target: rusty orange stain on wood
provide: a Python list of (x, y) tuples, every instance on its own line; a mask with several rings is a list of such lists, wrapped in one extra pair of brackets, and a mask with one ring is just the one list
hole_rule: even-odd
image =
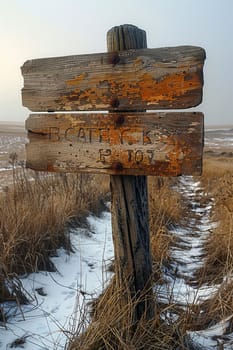
[[(111, 105), (111, 101), (113, 97), (118, 97), (119, 101), (125, 99), (129, 101), (135, 99), (142, 100), (142, 102), (149, 105), (152, 104), (156, 104), (162, 101), (169, 102), (176, 101), (179, 97), (202, 89), (203, 81), (201, 67), (193, 72), (183, 71), (163, 76), (155, 79), (150, 73), (144, 73), (139, 80), (135, 81), (133, 72), (125, 74), (124, 79), (118, 82), (114, 78), (106, 76), (106, 80), (108, 83), (108, 88), (99, 88), (97, 78), (87, 79), (87, 74), (84, 73), (72, 79), (66, 81), (67, 87), (77, 87), (60, 96), (57, 102), (65, 105), (74, 103), (80, 106), (86, 103), (88, 103), (94, 107), (97, 104), (102, 103), (103, 107)], [(88, 79), (88, 84), (84, 80)], [(88, 85), (89, 88), (84, 87)]]
[(56, 170), (53, 165), (54, 164), (47, 164), (47, 168), (46, 171), (51, 172), (56, 172)]
[(183, 95), (187, 92), (198, 89), (202, 88), (202, 78), (199, 71), (187, 74), (186, 72), (177, 73), (168, 75), (163, 78), (156, 80), (148, 73), (144, 74), (143, 79), (139, 83), (140, 88), (142, 92), (141, 96), (143, 101), (147, 101), (152, 103), (154, 102), (158, 102), (162, 100), (168, 100), (173, 101), (177, 99), (177, 96)]
[(87, 73), (83, 73), (79, 75), (74, 78), (71, 79), (66, 81), (67, 88), (68, 87), (75, 86), (79, 85), (80, 82), (87, 78), (88, 74)]
[(172, 173), (173, 172), (177, 174), (182, 174), (183, 172), (183, 159), (185, 158), (186, 160), (185, 167), (188, 168), (192, 169), (194, 165), (193, 161), (189, 163), (188, 161), (191, 160), (193, 151), (191, 144), (187, 148), (187, 144), (185, 148), (185, 140), (181, 138), (180, 138), (176, 135), (171, 135), (167, 140), (167, 144), (171, 144), (173, 145), (172, 150), (171, 152), (168, 152), (169, 166), (170, 172)]
[[(202, 96), (202, 72), (205, 55), (204, 50), (198, 47), (176, 47), (178, 48), (154, 49), (146, 49), (141, 52), (128, 52), (74, 56), (60, 58), (33, 60), (23, 65), (22, 70), (25, 81), (25, 85), (22, 91), (23, 105), (34, 111), (95, 110), (115, 109), (130, 110), (134, 105), (136, 109), (156, 109), (187, 108), (195, 106), (201, 102)], [(119, 100), (119, 106), (114, 106), (110, 103), (115, 97)], [(50, 66), (54, 67), (50, 73)]]

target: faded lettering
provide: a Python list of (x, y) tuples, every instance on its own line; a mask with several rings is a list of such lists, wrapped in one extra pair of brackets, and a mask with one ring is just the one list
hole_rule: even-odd
[(155, 154), (154, 150), (144, 150), (146, 151), (140, 150), (128, 150), (130, 149), (126, 150), (127, 154), (127, 161), (130, 163), (138, 164), (142, 163), (144, 164), (151, 165), (154, 163), (155, 159)]
[(122, 129), (124, 128), (120, 129), (120, 143), (123, 144), (133, 145), (136, 144), (143, 144), (143, 129), (141, 128), (133, 128), (135, 129), (126, 128)]
[(99, 143), (113, 145), (117, 144), (122, 145), (144, 145), (142, 146), (148, 145), (159, 142), (159, 136), (156, 132), (156, 130), (146, 130), (140, 127), (128, 128), (130, 127), (120, 128), (99, 128), (80, 127), (74, 126), (61, 131), (58, 127), (49, 127), (49, 139), (52, 141), (67, 141), (71, 142), (92, 144), (93, 143)]
[(97, 160), (103, 163), (106, 163), (107, 159), (105, 158), (111, 156), (111, 149), (99, 149), (99, 160)]
[(152, 164), (153, 159), (154, 155), (154, 150), (147, 150), (146, 152), (148, 156), (149, 162), (149, 164)]
[(135, 153), (135, 159), (136, 163), (141, 163), (143, 160), (143, 152), (141, 150), (137, 150)]
[(99, 143), (107, 143), (109, 144), (110, 143), (109, 130), (111, 129), (105, 128), (100, 128), (99, 131)]
[(149, 136), (149, 132), (150, 134), (151, 130), (143, 130), (143, 145), (151, 144), (152, 142), (150, 137)]
[(153, 134), (151, 135), (152, 130), (146, 130), (140, 127), (128, 128), (130, 127), (120, 128), (101, 128), (85, 127), (73, 126), (61, 131), (58, 127), (49, 127), (49, 139), (52, 141), (66, 141), (74, 143), (91, 144), (97, 143), (101, 144), (116, 145), (116, 144), (123, 145), (146, 145), (153, 144), (155, 140), (155, 135)]
[(85, 142), (87, 141), (86, 136), (85, 130), (84, 128), (80, 128), (78, 132), (77, 137), (78, 141)]
[(60, 129), (57, 127), (50, 127), (49, 130), (49, 139), (52, 141), (60, 141)]
[(108, 149), (99, 149), (98, 152), (98, 157), (97, 162), (100, 162), (104, 164), (110, 164), (117, 161), (123, 162), (123, 166), (132, 166), (136, 164), (151, 165), (155, 164), (156, 158), (156, 153), (152, 150), (148, 150), (144, 151), (140, 149), (133, 150), (131, 149), (123, 150), (120, 152), (114, 152), (114, 150)]

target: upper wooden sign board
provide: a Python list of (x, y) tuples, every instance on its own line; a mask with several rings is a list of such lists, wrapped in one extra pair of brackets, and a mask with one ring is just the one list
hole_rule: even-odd
[(203, 74), (203, 66), (205, 58), (205, 52), (201, 47), (187, 46), (165, 48), (132, 50), (111, 53), (104, 53), (29, 60), (22, 66), (22, 72), (24, 79), (24, 86), (22, 90), (23, 105), (33, 111), (57, 111), (120, 110), (125, 111), (129, 110), (158, 109), (180, 109), (192, 107), (198, 105), (202, 100)]
[(28, 131), (29, 143), (27, 147), (27, 167), (37, 170), (45, 171), (64, 172), (101, 173), (115, 175), (152, 175), (165, 176), (192, 175), (200, 175), (202, 166), (203, 136), (203, 113), (187, 112), (180, 113), (176, 112), (142, 113), (127, 112), (129, 113), (105, 113), (93, 114), (81, 113), (77, 114), (71, 113), (32, 114), (26, 121), (26, 127)]

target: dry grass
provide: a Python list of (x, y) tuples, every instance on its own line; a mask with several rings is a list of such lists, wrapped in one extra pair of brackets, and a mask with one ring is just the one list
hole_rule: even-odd
[(214, 206), (212, 215), (212, 219), (217, 222), (217, 226), (213, 231), (209, 239), (206, 244), (205, 249), (207, 254), (204, 267), (200, 273), (200, 274), (204, 275), (206, 281), (212, 282), (221, 281), (226, 276), (232, 275), (233, 271), (233, 162), (224, 162), (221, 158), (213, 159), (210, 158), (205, 160), (205, 171), (203, 175), (202, 180), (207, 187), (208, 192), (214, 199)]
[[(14, 168), (12, 176), (12, 181), (13, 185), (4, 189), (0, 196), (0, 299), (4, 299), (6, 295), (3, 281), (5, 277), (11, 277), (20, 272), (20, 274), (39, 270), (53, 270), (54, 268), (49, 259), (50, 256), (56, 254), (56, 249), (62, 246), (68, 250), (72, 249), (69, 238), (67, 227), (75, 221), (82, 220), (89, 211), (95, 212), (97, 214), (103, 210), (103, 204), (109, 189), (108, 178), (88, 175), (56, 175), (40, 174), (32, 172), (28, 173), (24, 168), (16, 168), (14, 163)], [(16, 163), (16, 158), (11, 160)]]
[(205, 159), (204, 173), (202, 177), (202, 181), (210, 195), (214, 200), (214, 205), (212, 213), (212, 218), (217, 224), (211, 233), (205, 245), (206, 256), (204, 266), (198, 272), (200, 282), (203, 283), (215, 284), (220, 283), (220, 287), (217, 293), (211, 298), (192, 310), (192, 316), (189, 321), (191, 328), (196, 329), (204, 328), (218, 322), (225, 318), (233, 315), (233, 284), (232, 280), (233, 270), (233, 164), (232, 159), (219, 157), (214, 158), (210, 157)]
[(228, 280), (222, 283), (217, 293), (210, 299), (204, 302), (201, 306), (202, 312), (198, 314), (198, 316), (196, 319), (196, 323), (199, 328), (204, 328), (217, 323), (226, 318), (233, 315), (233, 282)]
[[(158, 311), (158, 304), (155, 310), (155, 318), (148, 320), (144, 317), (138, 322), (134, 324), (132, 311), (136, 308), (136, 301), (132, 300), (126, 285), (122, 290), (117, 289), (113, 280), (110, 285), (98, 301), (98, 305), (94, 307), (94, 312), (91, 323), (84, 333), (82, 327), (78, 328), (82, 331), (75, 335), (68, 348), (70, 350), (116, 350), (121, 349), (126, 350), (159, 349), (166, 350), (175, 349), (181, 342), (179, 338), (179, 333), (176, 327), (169, 327), (167, 323), (161, 320), (160, 316), (163, 310)], [(122, 295), (127, 296), (128, 301), (122, 308)]]
[(150, 221), (151, 252), (154, 264), (154, 272), (156, 277), (159, 278), (162, 265), (167, 265), (170, 259), (169, 254), (169, 249), (174, 238), (168, 230), (170, 226), (178, 223), (181, 217), (184, 208), (182, 208), (182, 196), (172, 189), (172, 186), (176, 180), (167, 178), (161, 178), (149, 177), (149, 199)]
[(220, 181), (221, 178), (225, 176), (225, 174), (232, 174), (233, 172), (233, 159), (229, 157), (222, 157), (218, 156), (212, 157), (206, 156), (204, 157), (203, 168), (203, 174), (201, 179), (206, 188), (209, 186), (210, 189), (213, 190), (215, 189), (215, 184), (218, 185)]

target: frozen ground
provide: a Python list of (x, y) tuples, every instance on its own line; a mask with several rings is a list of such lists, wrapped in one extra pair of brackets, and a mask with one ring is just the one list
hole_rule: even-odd
[[(53, 273), (44, 272), (36, 273), (21, 278), (21, 283), (31, 301), (30, 305), (20, 306), (5, 304), (3, 306), (8, 318), (8, 322), (0, 325), (0, 350), (15, 347), (21, 343), (21, 347), (28, 350), (63, 349), (76, 327), (82, 313), (88, 302), (99, 294), (105, 286), (110, 276), (106, 267), (114, 255), (113, 251), (111, 229), (111, 216), (109, 212), (104, 212), (101, 218), (90, 216), (88, 219), (90, 230), (79, 228), (70, 232), (75, 252), (68, 255), (63, 249), (59, 250), (57, 256), (52, 259), (57, 268), (57, 272)], [(203, 262), (203, 242), (216, 224), (210, 221), (210, 212), (213, 204), (212, 200), (203, 204), (203, 192), (198, 181), (194, 181), (192, 177), (181, 177), (177, 189), (183, 192), (188, 201), (190, 209), (189, 225), (185, 219), (183, 225), (171, 231), (178, 239), (178, 244), (172, 248), (173, 264), (169, 269), (164, 269), (164, 285), (155, 285), (155, 290), (159, 295), (161, 301), (165, 303), (174, 303), (184, 308), (191, 304), (196, 304), (211, 297), (218, 289), (219, 285), (211, 286), (205, 285), (201, 288), (195, 287), (195, 271)], [(226, 341), (224, 337), (230, 318), (208, 329), (196, 332), (189, 332), (188, 336), (190, 342), (200, 349), (218, 349), (219, 344), (224, 343), (224, 349), (233, 349), (233, 336), (229, 333)], [(175, 319), (175, 315), (171, 315), (171, 323)]]
[(206, 150), (217, 151), (222, 151), (220, 152), (228, 151), (232, 152), (233, 150), (233, 128), (224, 128), (220, 129), (209, 129), (205, 131), (205, 148)]
[[(164, 285), (155, 285), (155, 290), (161, 302), (173, 304), (177, 305), (185, 310), (190, 305), (196, 305), (214, 296), (220, 286), (218, 285), (203, 285), (199, 288), (195, 276), (195, 272), (201, 267), (204, 262), (205, 256), (203, 248), (203, 244), (217, 224), (210, 219), (210, 215), (213, 203), (213, 199), (203, 200), (205, 195), (199, 181), (194, 181), (193, 177), (181, 177), (178, 185), (177, 190), (183, 193), (187, 199), (187, 203), (190, 208), (188, 219), (184, 218), (180, 223), (181, 226), (170, 231), (177, 237), (176, 243), (171, 249), (172, 263), (169, 269), (164, 270)], [(200, 350), (223, 349), (228, 350), (233, 349), (233, 335), (229, 329), (229, 325), (232, 320), (232, 316), (227, 319), (207, 329), (187, 333), (187, 338), (191, 349)], [(171, 314), (167, 317), (173, 323), (177, 318), (175, 314)]]
[(25, 145), (27, 142), (27, 138), (22, 126), (17, 127), (10, 124), (2, 125), (2, 121), (0, 124), (0, 190), (4, 189), (5, 186), (9, 186), (12, 182), (12, 159), (10, 159), (13, 154), (17, 154), (17, 159), (19, 162), (19, 164), (24, 162), (25, 158)]
[(68, 255), (63, 249), (59, 250), (57, 256), (52, 258), (54, 263), (57, 268), (57, 272), (53, 273), (46, 272), (34, 273), (24, 278), (21, 278), (22, 285), (31, 301), (30, 305), (20, 306), (9, 304), (4, 305), (4, 311), (7, 312), (8, 320), (7, 324), (0, 324), (0, 349), (3, 350), (15, 347), (22, 340), (21, 347), (29, 350), (50, 349), (64, 349), (65, 345), (71, 334), (76, 326), (76, 322), (88, 301), (97, 296), (101, 292), (109, 278), (109, 274), (106, 267), (110, 262), (114, 255), (113, 250), (111, 232), (111, 218), (109, 212), (104, 212), (101, 218), (97, 218), (92, 216), (88, 217), (88, 222), (90, 226), (90, 231), (83, 229), (72, 230), (71, 237), (75, 252)]

